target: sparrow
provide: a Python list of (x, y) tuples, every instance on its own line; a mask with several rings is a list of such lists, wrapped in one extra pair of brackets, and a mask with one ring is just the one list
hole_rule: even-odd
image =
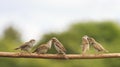
[(31, 53), (43, 54), (47, 53), (47, 52), (50, 48), (51, 50), (52, 40), (49, 40), (46, 44), (42, 44)]
[(88, 40), (88, 36), (86, 35), (85, 34), (82, 38), (82, 47), (81, 45), (82, 49), (82, 54), (83, 54), (87, 53), (85, 52), (89, 50), (89, 45), (90, 45)]
[(99, 52), (108, 52), (104, 47), (93, 38), (91, 37), (88, 38), (90, 44), (94, 47), (94, 49), (98, 51)]
[(29, 40), (31, 41), (26, 42), (22, 45), (14, 49), (16, 50), (21, 49), (19, 50), (24, 51), (29, 52), (31, 48), (32, 48), (34, 43), (35, 43), (35, 40), (33, 39)]
[(66, 50), (60, 41), (55, 37), (52, 38), (52, 39), (54, 46), (58, 53), (59, 54), (63, 54), (66, 60), (67, 59), (69, 58), (67, 57), (66, 56)]
[(55, 48), (59, 54), (62, 54), (60, 53), (65, 54), (66, 50), (60, 41), (55, 37), (53, 37), (52, 40), (55, 47)]

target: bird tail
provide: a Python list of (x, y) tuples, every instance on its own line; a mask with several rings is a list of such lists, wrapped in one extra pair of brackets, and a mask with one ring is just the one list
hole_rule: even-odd
[(35, 53), (37, 51), (35, 50), (31, 53)]
[(62, 52), (65, 59), (68, 60), (69, 59), (66, 55), (66, 53)]
[(109, 51), (108, 50), (104, 50), (104, 52), (108, 53)]
[(34, 53), (35, 53), (35, 51), (31, 52)]
[(16, 48), (13, 50), (17, 50), (21, 48)]

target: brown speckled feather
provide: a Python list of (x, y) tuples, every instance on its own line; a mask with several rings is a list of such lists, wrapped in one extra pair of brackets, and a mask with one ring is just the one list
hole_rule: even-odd
[[(46, 50), (50, 49), (49, 48), (47, 44), (43, 44), (41, 45), (32, 52), (32, 53), (37, 52), (39, 52), (45, 49)], [(47, 52), (42, 52), (45, 53)]]
[(101, 44), (94, 40), (96, 39), (93, 38), (89, 38), (89, 40), (94, 48), (95, 49), (98, 51), (101, 51), (108, 52)]
[(58, 47), (65, 52), (66, 52), (66, 50), (60, 41), (56, 38), (54, 38), (54, 41), (53, 41), (57, 47)]
[(19, 47), (22, 48), (26, 48), (24, 47), (29, 46), (28, 43), (29, 45), (29, 42), (25, 42), (24, 44)]

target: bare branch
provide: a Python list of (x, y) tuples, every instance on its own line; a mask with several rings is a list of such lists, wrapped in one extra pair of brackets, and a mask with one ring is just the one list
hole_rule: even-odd
[[(52, 54), (38, 54), (40, 55), (32, 53), (31, 54), (27, 53), (21, 53), (23, 54), (11, 52), (0, 52), (0, 57), (4, 57), (17, 58), (34, 58), (47, 59), (65, 59), (64, 55)], [(66, 57), (68, 57), (70, 59), (97, 59), (110, 58), (120, 58), (120, 53), (110, 53), (106, 54), (99, 54), (97, 55), (93, 54), (89, 54), (82, 56), (84, 55), (78, 54), (67, 54)]]

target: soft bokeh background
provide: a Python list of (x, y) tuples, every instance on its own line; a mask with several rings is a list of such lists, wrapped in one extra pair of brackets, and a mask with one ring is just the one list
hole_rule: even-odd
[[(26, 41), (30, 39), (35, 39), (37, 40), (36, 44), (34, 48), (42, 43), (46, 43), (50, 38), (54, 36), (58, 38), (63, 44), (67, 50), (68, 55), (69, 54), (73, 53), (74, 54), (80, 54), (81, 52), (81, 48), (80, 48), (82, 36), (87, 35), (93, 37), (99, 42), (111, 53), (115, 53), (120, 52), (120, 26), (119, 22), (120, 16), (119, 14), (120, 10), (120, 1), (118, 0), (0, 0), (0, 51), (3, 52), (19, 52), (14, 50), (13, 49), (17, 47)], [(15, 58), (8, 58), (0, 57), (0, 65), (3, 67), (54, 67), (74, 67), (72, 66), (79, 67), (107, 67), (119, 67), (120, 65), (120, 59), (118, 58), (104, 59), (89, 59), (63, 60), (56, 60), (48, 59), (50, 60), (44, 59), (35, 59)], [(56, 53), (56, 52), (53, 46), (52, 49), (47, 53)], [(91, 54), (95, 53), (95, 50), (91, 47), (90, 51), (87, 53), (91, 53)]]

